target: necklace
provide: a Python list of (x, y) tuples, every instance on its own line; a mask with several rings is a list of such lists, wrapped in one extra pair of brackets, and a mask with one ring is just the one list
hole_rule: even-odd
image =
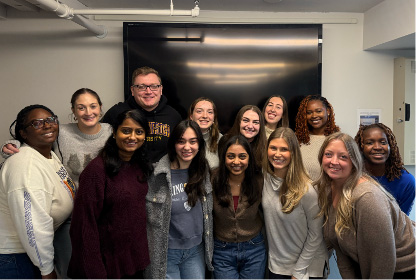
[(241, 185), (241, 181), (240, 183), (236, 183), (229, 180), (228, 181), (228, 182), (231, 188), (232, 187), (240, 187)]

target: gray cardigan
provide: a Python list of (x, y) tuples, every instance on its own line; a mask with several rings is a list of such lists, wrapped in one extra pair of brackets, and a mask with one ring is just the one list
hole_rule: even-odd
[[(167, 258), (169, 231), (171, 212), (171, 179), (170, 162), (167, 154), (160, 161), (155, 164), (154, 172), (148, 182), (149, 188), (146, 198), (147, 228), (148, 241), (149, 245), (149, 251), (151, 263), (146, 269), (145, 278), (162, 279), (166, 278), (167, 264)], [(213, 225), (212, 210), (213, 206), (212, 187), (208, 173), (205, 182), (205, 190), (207, 194), (201, 199), (204, 221), (204, 233), (203, 238), (205, 249), (205, 261), (207, 266), (210, 271), (214, 269), (211, 263), (213, 252)]]

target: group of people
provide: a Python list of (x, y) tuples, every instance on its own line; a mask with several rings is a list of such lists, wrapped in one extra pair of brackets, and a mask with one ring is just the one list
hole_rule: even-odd
[(32, 105), (24, 108), (9, 129), (14, 139), (4, 145), (1, 151), (9, 156), (0, 171), (0, 274), (2, 278), (188, 278), (202, 279), (208, 277), (219, 279), (249, 278), (254, 279), (326, 278), (328, 274), (328, 257), (331, 250), (335, 250), (342, 278), (415, 278), (415, 224), (407, 217), (415, 199), (415, 178), (404, 168), (393, 132), (383, 124), (361, 126), (355, 138), (341, 132), (336, 124), (333, 107), (323, 96), (307, 95), (299, 105), (295, 132), (289, 128), (288, 107), (283, 96), (274, 95), (267, 100), (262, 111), (255, 105), (242, 106), (231, 129), (222, 135), (219, 129), (216, 106), (210, 98), (200, 97), (191, 104), (186, 121), (167, 103), (158, 71), (148, 67), (141, 67), (133, 72), (130, 99), (115, 105), (102, 117), (102, 103), (97, 93), (87, 88), (76, 91), (71, 98), (71, 108), (75, 123), (60, 124), (56, 115), (46, 106)]

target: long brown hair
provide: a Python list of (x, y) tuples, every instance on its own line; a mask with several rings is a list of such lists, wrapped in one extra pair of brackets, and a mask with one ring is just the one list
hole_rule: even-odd
[(253, 105), (244, 105), (239, 111), (235, 119), (234, 123), (232, 127), (228, 132), (225, 138), (223, 136), (224, 141), (231, 136), (240, 135), (240, 126), (242, 118), (245, 112), (249, 111), (249, 110), (253, 111), (258, 114), (260, 123), (259, 133), (255, 136), (254, 140), (250, 143), (256, 162), (257, 167), (260, 168), (262, 164), (262, 157), (267, 143), (265, 131), (264, 117), (260, 110), (257, 106)]
[[(268, 98), (263, 107), (262, 112), (263, 116), (265, 115), (265, 111), (268, 104), (272, 98), (276, 97), (281, 99), (283, 104), (283, 113), (281, 118), (278, 122), (276, 128), (283, 127), (289, 127), (289, 123), (288, 108), (287, 103), (284, 97), (280, 95), (273, 95)], [(266, 121), (265, 122), (266, 124)]]
[(191, 120), (183, 120), (175, 126), (168, 140), (167, 146), (168, 152), (168, 156), (171, 163), (177, 161), (177, 155), (175, 145), (180, 139), (188, 128), (191, 128), (195, 133), (197, 137), (198, 145), (198, 152), (192, 160), (188, 169), (189, 178), (188, 183), (185, 190), (188, 196), (188, 203), (192, 208), (202, 196), (206, 194), (204, 187), (205, 180), (209, 172), (209, 168), (208, 163), (206, 159), (205, 148), (205, 142), (201, 131), (197, 123)]
[(211, 152), (216, 153), (218, 149), (219, 129), (219, 127), (217, 115), (217, 109), (215, 104), (211, 99), (204, 97), (199, 97), (193, 102), (189, 108), (188, 115), (188, 119), (190, 119), (192, 115), (197, 104), (198, 103), (202, 101), (206, 101), (211, 103), (213, 108), (214, 114), (214, 120), (209, 132), (210, 136), (210, 146), (206, 148)]

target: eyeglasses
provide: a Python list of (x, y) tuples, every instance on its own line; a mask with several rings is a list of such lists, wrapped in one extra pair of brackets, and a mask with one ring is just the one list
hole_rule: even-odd
[(152, 91), (157, 91), (158, 89), (161, 85), (147, 85), (142, 84), (138, 85), (132, 85), (132, 87), (138, 89), (140, 91), (146, 91), (148, 87)]
[(40, 129), (44, 127), (46, 121), (49, 125), (54, 125), (59, 123), (58, 121), (58, 117), (56, 116), (52, 116), (45, 119), (36, 119), (31, 121), (30, 124), (27, 125), (23, 128), (26, 128), (30, 126), (32, 126), (36, 129)]

